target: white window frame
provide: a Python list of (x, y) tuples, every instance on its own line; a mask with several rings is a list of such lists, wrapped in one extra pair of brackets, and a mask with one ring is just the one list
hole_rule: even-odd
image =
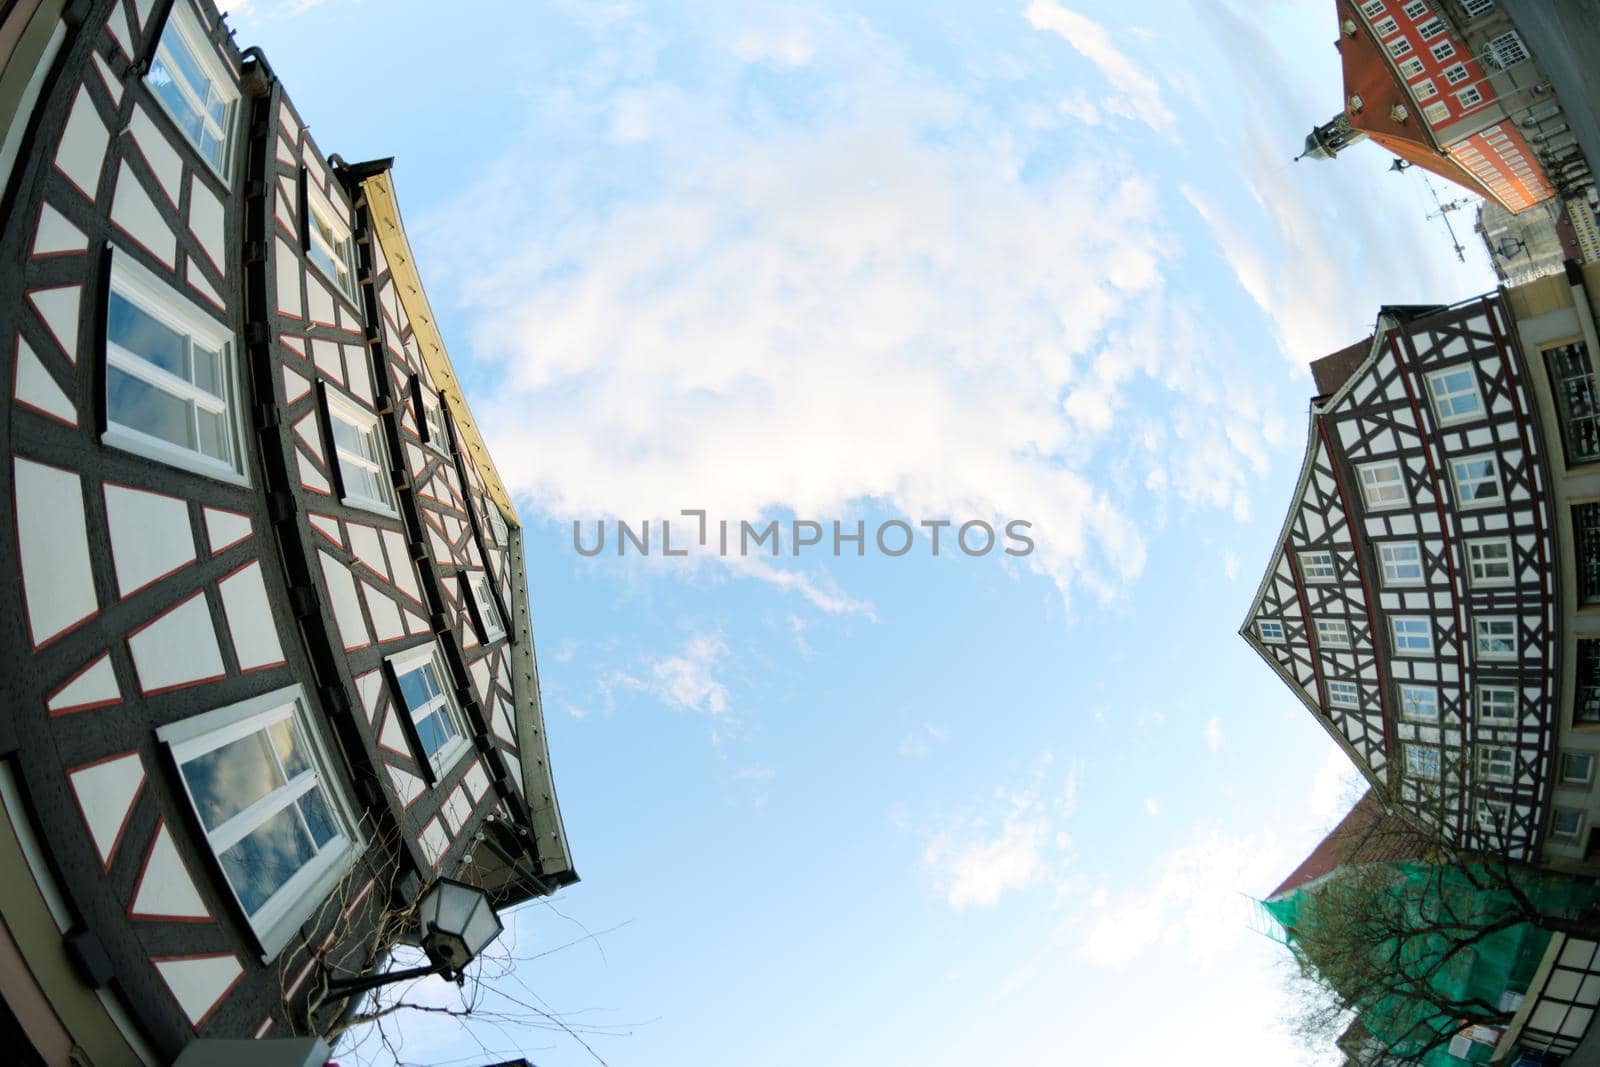
[[(1419, 541), (1393, 541), (1377, 543), (1383, 586), (1388, 587), (1414, 587), (1425, 584), (1425, 574)], [(1412, 565), (1416, 567), (1417, 573), (1414, 577), (1404, 576), (1401, 569)], [(1415, 558), (1407, 560), (1402, 557), (1408, 552)]]
[[(1440, 426), (1450, 426), (1483, 418), (1485, 410), (1475, 371), (1471, 364), (1459, 364), (1428, 373), (1426, 377), (1429, 396), (1435, 417)], [(1443, 407), (1469, 395), (1472, 399), (1474, 410), (1464, 413), (1446, 413)], [(1467, 378), (1467, 388), (1463, 390), (1449, 388), (1441, 384), (1448, 378), (1464, 374)], [(1427, 83), (1430, 91), (1427, 95), (1433, 95), (1432, 83), (1430, 79)]]
[[(1472, 619), (1473, 635), (1473, 647), (1477, 658), (1484, 660), (1509, 661), (1517, 659), (1519, 655), (1518, 618), (1514, 616), (1476, 616)], [(1512, 647), (1509, 651), (1493, 648), (1494, 643), (1505, 638), (1501, 630), (1509, 630), (1509, 641)]]
[(448, 433), (442, 401), (436, 396), (430, 400), (426, 389), (419, 389), (423, 421), (427, 436), (426, 445), (438, 454), (448, 457), (450, 453)]
[(1386, 38), (1397, 32), (1399, 28), (1398, 21), (1392, 16), (1385, 16), (1375, 21), (1373, 27), (1375, 34), (1380, 38)]
[(1426, 105), (1423, 110), (1424, 116), (1431, 125), (1439, 125), (1449, 120), (1449, 106), (1442, 101), (1435, 101)]
[(1474, 699), (1478, 724), (1488, 726), (1515, 727), (1519, 716), (1520, 692), (1516, 687), (1483, 685), (1476, 688)]
[(1397, 60), (1413, 51), (1412, 42), (1404, 36), (1387, 42), (1386, 49), (1393, 59)]
[(1453, 43), (1448, 39), (1435, 42), (1430, 46), (1430, 52), (1436, 62), (1443, 62), (1455, 55), (1455, 49)]
[(1502, 744), (1483, 744), (1474, 747), (1474, 764), (1480, 781), (1500, 783), (1510, 783), (1514, 780), (1516, 768), (1516, 756), (1514, 746)]
[(1426, 0), (1408, 0), (1403, 5), (1402, 9), (1405, 15), (1414, 22), (1419, 20), (1429, 13), (1430, 9)]
[[(195, 153), (226, 187), (231, 185), (230, 176), (234, 160), (240, 90), (217, 54), (198, 18), (186, 0), (178, 0), (173, 6), (152, 61), (160, 60), (173, 75), (173, 84), (188, 105), (219, 138), (222, 157), (220, 163), (212, 160), (189, 134), (185, 116), (176, 114), (164, 96), (151, 86), (146, 86), (164, 113), (170, 118), (184, 141), (191, 145)], [(205, 87), (189, 86), (171, 59), (161, 60), (161, 53), (170, 51), (173, 34), (182, 43), (211, 84)], [(205, 107), (205, 101), (196, 98), (196, 88), (215, 92), (217, 99), (223, 103), (223, 117), (220, 123), (214, 120)]]
[[(1405, 772), (1407, 776), (1438, 782), (1442, 776), (1442, 752), (1437, 746), (1408, 743), (1404, 746)], [(1419, 768), (1418, 761), (1425, 757), (1430, 757), (1433, 765), (1431, 774), (1428, 770)]]
[(1348, 623), (1341, 619), (1316, 619), (1315, 624), (1319, 649), (1325, 648), (1334, 649), (1347, 649), (1351, 646)]
[(497, 602), (494, 596), (489, 576), (486, 571), (467, 571), (468, 582), (478, 611), (478, 617), (482, 621), (484, 643), (491, 643), (503, 639), (506, 633)]
[[(343, 494), (341, 498), (346, 505), (389, 516), (397, 515), (390, 462), (379, 416), (324, 385), (324, 395), (330, 422), (342, 421), (364, 434), (369, 434), (380, 454), (376, 459), (355, 454), (342, 447), (331, 433), (328, 445), (332, 462), (339, 465), (339, 479)], [(348, 461), (353, 467), (374, 471), (387, 494), (387, 499), (374, 498), (352, 488), (353, 479), (346, 476), (343, 465)]]
[[(322, 275), (332, 281), (341, 293), (354, 304), (359, 301), (353, 233), (329, 199), (302, 168), (302, 178), (306, 191), (307, 215), (305, 222), (307, 258)], [(336, 265), (332, 271), (312, 251), (320, 252)], [(331, 241), (321, 230), (325, 226), (333, 236)]]
[(1475, 814), (1476, 825), (1481, 832), (1500, 835), (1505, 834), (1509, 829), (1512, 810), (1509, 802), (1492, 798), (1479, 798), (1476, 803)]
[[(1494, 588), (1505, 587), (1515, 584), (1513, 568), (1513, 547), (1509, 537), (1468, 539), (1466, 543), (1469, 583), (1474, 588)], [(1481, 550), (1501, 548), (1505, 551), (1504, 559), (1487, 560), (1480, 555)], [(1502, 577), (1490, 577), (1489, 568), (1503, 565), (1507, 573)]]
[(1434, 81), (1430, 78), (1424, 78), (1411, 85), (1416, 98), (1420, 101), (1428, 100), (1438, 95)]
[(1375, 18), (1385, 10), (1385, 5), (1384, 0), (1367, 0), (1362, 6), (1362, 11), (1365, 16), (1370, 19)]
[(1497, 67), (1502, 70), (1527, 62), (1532, 58), (1519, 33), (1514, 30), (1509, 30), (1490, 39), (1485, 46), (1485, 50)]
[(491, 499), (486, 505), (485, 509), (490, 527), (492, 540), (496, 547), (505, 547), (509, 541), (509, 528), (495, 503)]
[(1344, 680), (1328, 680), (1327, 685), (1329, 705), (1336, 707), (1355, 709), (1360, 707), (1360, 688), (1356, 683)]
[(1482, 93), (1476, 85), (1469, 85), (1454, 94), (1461, 108), (1469, 108), (1477, 106), (1483, 102)]
[(1334, 582), (1336, 578), (1335, 560), (1332, 551), (1301, 551), (1298, 556), (1302, 578), (1307, 584), (1324, 584)]
[(107, 364), (172, 397), (223, 417), (229, 431), (233, 465), (116, 421), (110, 409), (109, 380), (105, 399), (107, 422), (101, 441), (111, 446), (238, 486), (249, 486), (244, 457), (246, 436), (241, 425), (240, 385), (233, 336), (229, 330), (121, 251), (113, 251), (109, 290), (170, 329), (221, 353), (226, 396), (220, 400), (185, 378), (181, 378), (110, 339), (109, 331), (104, 339)]
[(1436, 17), (1425, 22), (1420, 23), (1417, 27), (1418, 33), (1423, 41), (1430, 41), (1446, 31), (1446, 26), (1440, 18)]
[(1470, 76), (1463, 62), (1458, 62), (1442, 70), (1446, 83), (1453, 86), (1468, 80)]
[[(1279, 620), (1259, 620), (1256, 624), (1257, 635), (1264, 643), (1279, 644), (1285, 643), (1285, 632), (1283, 623)], [(1270, 627), (1276, 630), (1276, 636), (1270, 636), (1266, 630)]]
[[(1439, 697), (1438, 689), (1434, 686), (1405, 683), (1399, 686), (1400, 708), (1402, 717), (1417, 721), (1438, 722), (1440, 718)], [(1431, 709), (1431, 714), (1418, 710), (1425, 707)]]
[[(240, 907), (261, 946), (263, 961), (270, 961), (297, 935), (302, 924), (316, 911), (366, 847), (353, 808), (331, 770), (337, 766), (330, 760), (301, 685), (294, 685), (165, 725), (156, 730), (157, 739), (168, 746), (202, 838), (218, 857), (251, 830), (319, 785), (340, 833), (283, 884), (253, 916)], [(215, 829), (207, 830), (181, 766), (238, 739), (260, 732), (283, 719), (294, 719), (308, 748), (312, 768), (309, 782), (302, 774), (231, 817)], [(224, 874), (229, 893), (239, 898)]]
[[(442, 708), (455, 731), (455, 736), (434, 753), (421, 753), (431, 765), (437, 783), (442, 783), (451, 767), (472, 749), (465, 719), (455, 699), (452, 683), (436, 641), (430, 641), (392, 656), (387, 661), (393, 672), (398, 689), (393, 695), (397, 707), (405, 709), (414, 727), (419, 718), (425, 718)], [(412, 708), (406, 703), (403, 688), (397, 685), (400, 678), (426, 664), (431, 666), (440, 694), (418, 708)]]
[[(1458, 509), (1465, 510), (1496, 506), (1504, 503), (1505, 496), (1499, 473), (1497, 456), (1492, 453), (1482, 453), (1474, 455), (1459, 457), (1450, 460), (1450, 474)], [(1463, 485), (1475, 486), (1492, 482), (1496, 490), (1493, 496), (1478, 497), (1468, 500), (1463, 496)], [(1487, 462), (1490, 466), (1489, 474), (1482, 476), (1474, 476), (1464, 479), (1460, 471), (1463, 465)]]
[[(1368, 511), (1390, 510), (1407, 506), (1410, 502), (1405, 483), (1405, 466), (1397, 459), (1390, 459), (1360, 465), (1356, 468), (1365, 506)], [(1386, 499), (1381, 495), (1388, 492), (1391, 485), (1398, 490), (1399, 496), (1393, 499)], [(1381, 474), (1392, 470), (1395, 475), (1394, 479), (1381, 478)]]
[(1417, 77), (1425, 72), (1426, 67), (1420, 57), (1413, 56), (1400, 62), (1398, 68), (1403, 78), (1408, 80)]
[[(1567, 785), (1580, 785), (1587, 784), (1593, 781), (1596, 761), (1596, 757), (1593, 753), (1570, 752), (1562, 753), (1559, 768), (1559, 783)], [(1587, 771), (1581, 776), (1575, 777), (1568, 774), (1567, 763), (1568, 759), (1579, 759), (1587, 761)]]
[[(1389, 619), (1391, 640), (1395, 655), (1408, 657), (1433, 655), (1433, 647), (1432, 619), (1427, 616), (1393, 616)], [(1409, 624), (1422, 623), (1423, 630), (1420, 636), (1425, 642), (1425, 646), (1413, 648), (1405, 642), (1415, 640), (1417, 635), (1409, 633)], [(1402, 624), (1406, 624), (1408, 632), (1402, 635), (1401, 628)]]

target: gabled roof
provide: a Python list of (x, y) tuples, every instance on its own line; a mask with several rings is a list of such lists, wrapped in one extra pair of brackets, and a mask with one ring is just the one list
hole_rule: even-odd
[(1419, 858), (1426, 851), (1427, 839), (1415, 831), (1401, 817), (1387, 812), (1375, 791), (1369, 788), (1346, 815), (1267, 898), (1274, 900), (1324, 879), (1342, 866)]

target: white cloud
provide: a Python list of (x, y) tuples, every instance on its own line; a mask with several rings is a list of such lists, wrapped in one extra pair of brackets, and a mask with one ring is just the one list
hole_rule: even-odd
[(1025, 787), (996, 791), (992, 801), (981, 814), (964, 814), (945, 821), (945, 828), (933, 835), (924, 849), (922, 865), (953, 910), (994, 907), (1004, 895), (1045, 883), (1060, 884), (1065, 856), (1072, 842), (1064, 830), (1077, 804), (1077, 765), (1072, 767), (1054, 804), (1046, 804), (1051, 756), (1047, 751), (1036, 760), (1031, 780)]
[(1160, 812), (1160, 807), (1159, 800), (1153, 796), (1147, 796), (1144, 801), (1144, 806), (1147, 814), (1152, 817), (1158, 816)]
[(602, 689), (622, 688), (650, 693), (670, 707), (720, 717), (730, 712), (727, 687), (712, 674), (728, 653), (727, 645), (720, 637), (710, 634), (697, 634), (690, 637), (678, 653), (650, 660), (644, 677), (623, 671), (615, 673), (602, 682)]
[[(656, 98), (623, 122), (633, 144), (592, 146), (595, 152), (622, 151), (651, 177), (593, 207), (551, 194), (581, 180), (562, 158), (511, 151), (481, 183), (413, 229), (469, 308), (474, 363), (500, 379), (475, 396), (475, 411), (515, 495), (556, 518), (673, 516), (686, 507), (734, 520), (785, 510), (822, 520), (847, 517), (868, 502), (912, 518), (1030, 519), (1039, 548), (1025, 563), (1069, 596), (1078, 589), (1108, 599), (1143, 570), (1146, 540), (1131, 512), (1167, 495), (1242, 514), (1245, 484), (1266, 460), (1256, 388), (1229, 378), (1228, 356), (1164, 288), (1161, 271), (1172, 250), (1153, 183), (1091, 154), (1056, 173), (1026, 177), (1007, 123), (907, 68), (899, 54), (858, 26), (807, 23), (816, 50), (807, 72), (830, 107), (801, 121), (767, 117), (755, 127), (718, 92), (651, 83), (627, 88)], [(873, 609), (812, 569), (753, 559), (733, 565), (828, 612), (871, 615)], [(1104, 478), (1103, 469), (1131, 461), (1121, 427), (1140, 421), (1161, 426), (1172, 455), (1138, 449), (1139, 479)], [(615, 118), (616, 94), (585, 86), (564, 88), (574, 113)], [(1143, 489), (1145, 466), (1159, 462), (1170, 474), (1156, 494)], [(572, 209), (558, 218), (541, 216), (537, 206), (556, 199)]]
[(1220, 716), (1214, 715), (1208, 719), (1205, 729), (1205, 741), (1209, 751), (1216, 752), (1222, 748), (1225, 742)]
[(1101, 106), (1105, 111), (1145, 123), (1158, 132), (1169, 135), (1175, 131), (1176, 119), (1163, 100), (1158, 83), (1114, 44), (1108, 31), (1098, 23), (1051, 0), (1035, 0), (1027, 7), (1026, 18), (1035, 29), (1055, 33), (1093, 64), (1121, 95), (1108, 98)]
[(1281, 874), (1289, 860), (1271, 832), (1234, 836), (1215, 829), (1198, 829), (1187, 842), (1161, 858), (1154, 868), (1149, 889), (1111, 895), (1111, 903), (1095, 911), (1082, 935), (1081, 954), (1091, 962), (1112, 968), (1126, 965), (1157, 944), (1168, 950), (1182, 950), (1194, 961), (1207, 961), (1234, 945), (1247, 931), (1249, 902), (1240, 889), (1265, 881), (1274, 872)]
[(731, 52), (740, 61), (746, 63), (766, 63), (782, 68), (797, 68), (807, 66), (816, 55), (817, 44), (812, 29), (797, 11), (790, 10), (763, 22), (745, 24), (734, 35), (730, 45)]
[(1230, 549), (1223, 552), (1223, 564), (1224, 576), (1230, 581), (1237, 578), (1240, 567), (1240, 557), (1236, 551)]
[(1365, 788), (1365, 781), (1345, 752), (1330, 739), (1324, 760), (1312, 779), (1308, 809), (1315, 823), (1330, 826), (1347, 812)]

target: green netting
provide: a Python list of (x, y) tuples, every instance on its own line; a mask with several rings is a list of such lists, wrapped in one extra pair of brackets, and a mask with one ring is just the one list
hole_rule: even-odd
[[(1417, 918), (1419, 930), (1445, 911), (1479, 930), (1519, 911), (1512, 893), (1504, 888), (1486, 890), (1479, 887), (1503, 885), (1503, 877), (1481, 866), (1437, 867), (1418, 861), (1363, 864), (1361, 885), (1380, 884), (1390, 907), (1402, 906)], [(1451, 957), (1431, 976), (1430, 983), (1444, 996), (1454, 1000), (1479, 999), (1496, 1006), (1504, 990), (1525, 991), (1532, 980), (1552, 934), (1526, 921), (1489, 933)], [(1358, 1006), (1362, 1024), (1387, 1047), (1402, 1055), (1415, 1055), (1428, 1044), (1430, 1034), (1453, 1032), (1460, 1026), (1429, 1019), (1435, 1009), (1414, 1000), (1391, 996)], [(1350, 907), (1349, 887), (1339, 888), (1336, 874), (1334, 880), (1314, 883), (1275, 900), (1262, 902), (1262, 907), (1279, 926), (1283, 943), (1305, 948), (1313, 965), (1317, 964), (1315, 947), (1304, 944), (1297, 933), (1315, 928), (1318, 900), (1327, 902), (1344, 893), (1337, 906)], [(1518, 872), (1516, 885), (1541, 914), (1574, 916), (1600, 897), (1600, 886), (1560, 877)], [(1457, 938), (1444, 934), (1415, 934), (1373, 947), (1374, 959), (1393, 959), (1397, 954), (1410, 965), (1427, 965), (1444, 957)], [(1430, 1067), (1448, 1067), (1462, 1063), (1442, 1046), (1426, 1054), (1420, 1061)], [(1475, 1044), (1471, 1061), (1488, 1060), (1491, 1050)], [(1375, 868), (1382, 873), (1378, 881), (1369, 881)]]

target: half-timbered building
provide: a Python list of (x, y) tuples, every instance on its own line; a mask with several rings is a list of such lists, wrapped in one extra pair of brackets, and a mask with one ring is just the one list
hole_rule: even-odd
[(1600, 491), (1600, 409), (1595, 392), (1593, 278), (1574, 266), (1568, 274), (1448, 307), (1389, 307), (1380, 314), (1372, 337), (1318, 362), (1303, 466), (1277, 546), (1241, 632), (1388, 800), (1459, 842), (1575, 870), (1594, 870), (1599, 809), (1593, 785), (1600, 754), (1600, 689), (1594, 688), (1600, 650), (1582, 635), (1600, 632), (1582, 559), (1600, 547), (1600, 507), (1586, 502)]
[(5, 704), (0, 723), (0, 1031), (24, 1063), (165, 1064), (197, 1037), (274, 1037), (320, 1033), (346, 1006), (325, 983), (378, 967), (419, 891), (442, 876), (482, 886), (501, 908), (575, 881), (550, 771), (540, 707), (519, 522), (467, 406), (422, 286), (397, 205), (389, 160), (353, 165), (323, 154), (263, 54), (239, 51), (210, 0), (20, 0), (0, 9), (0, 353), (8, 389), (0, 486), (13, 520), (0, 533), (0, 566), (14, 590), (0, 608)]

